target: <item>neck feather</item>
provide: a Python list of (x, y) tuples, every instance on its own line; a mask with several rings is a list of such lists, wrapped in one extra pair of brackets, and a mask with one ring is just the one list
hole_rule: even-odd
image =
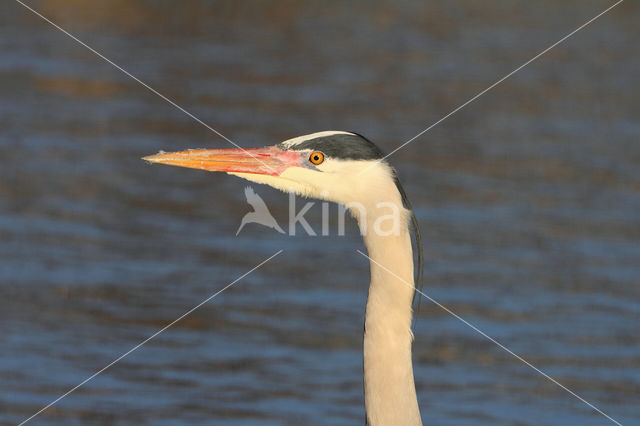
[[(371, 279), (365, 317), (364, 352), (364, 368), (365, 402), (368, 424), (372, 426), (383, 425), (393, 425), (412, 426), (421, 425), (421, 421), (415, 388), (412, 364), (411, 347), (413, 336), (411, 330), (413, 288), (406, 283), (414, 284), (411, 238), (407, 221), (403, 221), (398, 233), (386, 236), (378, 235), (371, 226), (377, 218), (369, 217), (366, 224), (360, 223), (361, 230), (366, 225), (365, 243), (369, 256), (378, 263), (395, 274), (392, 274), (374, 262), (370, 261)], [(406, 212), (402, 205), (400, 200), (400, 211)]]

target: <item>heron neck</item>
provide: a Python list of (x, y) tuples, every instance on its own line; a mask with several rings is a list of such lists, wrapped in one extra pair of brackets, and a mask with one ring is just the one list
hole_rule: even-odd
[(371, 280), (366, 308), (364, 342), (364, 376), (365, 402), (368, 424), (372, 426), (381, 425), (395, 425), (410, 426), (421, 425), (421, 421), (413, 374), (411, 348), (413, 336), (411, 331), (413, 287), (413, 265), (411, 239), (408, 225), (402, 225), (398, 233), (386, 236), (374, 232), (373, 226), (377, 218), (373, 217), (366, 224), (368, 230), (365, 234), (364, 240), (370, 258)]

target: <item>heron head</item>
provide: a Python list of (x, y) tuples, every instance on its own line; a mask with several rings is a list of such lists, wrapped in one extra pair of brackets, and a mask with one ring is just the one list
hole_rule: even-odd
[(257, 183), (266, 184), (278, 189), (304, 196), (332, 201), (344, 204), (359, 203), (366, 205), (373, 201), (381, 201), (382, 198), (399, 197), (394, 171), (383, 158), (383, 154), (378, 147), (365, 138), (355, 133), (340, 131), (325, 131), (290, 139), (276, 145), (263, 148), (231, 149), (200, 149), (158, 154), (142, 158), (150, 162), (212, 171), (225, 172)]

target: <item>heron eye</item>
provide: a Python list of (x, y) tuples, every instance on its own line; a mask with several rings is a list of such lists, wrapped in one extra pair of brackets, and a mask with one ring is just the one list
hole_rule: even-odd
[(321, 152), (317, 151), (310, 154), (309, 160), (312, 164), (317, 165), (321, 164), (324, 160), (324, 154)]

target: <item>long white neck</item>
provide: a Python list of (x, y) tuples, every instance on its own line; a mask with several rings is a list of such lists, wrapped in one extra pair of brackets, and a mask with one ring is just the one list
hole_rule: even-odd
[[(371, 280), (366, 308), (364, 342), (364, 382), (367, 423), (372, 426), (409, 426), (422, 425), (421, 421), (413, 374), (411, 348), (413, 336), (411, 330), (413, 288), (407, 284), (414, 284), (411, 239), (408, 226), (403, 220), (398, 233), (386, 236), (379, 235), (373, 228), (376, 218), (368, 214), (368, 219), (360, 221), (361, 230), (366, 221), (365, 242), (369, 257), (376, 261), (370, 261)], [(394, 273), (390, 273), (374, 262), (377, 262)], [(400, 203), (401, 212), (405, 211)]]

